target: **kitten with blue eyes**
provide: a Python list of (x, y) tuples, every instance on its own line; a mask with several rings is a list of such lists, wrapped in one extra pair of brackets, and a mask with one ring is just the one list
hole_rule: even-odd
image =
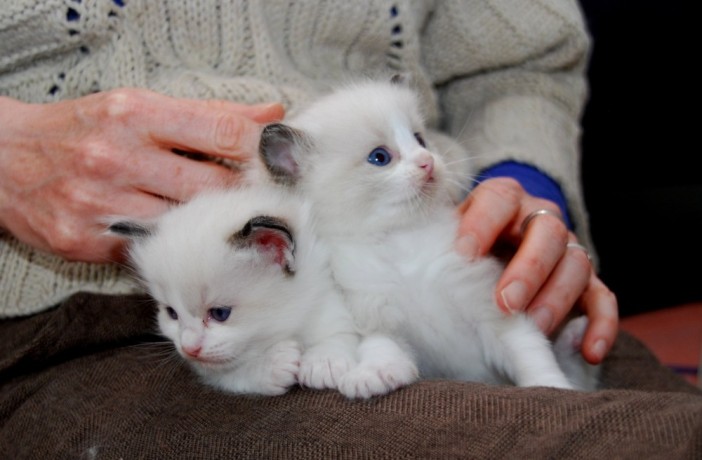
[[(288, 121), (267, 126), (262, 134), (261, 157), (273, 181), (300, 191), (313, 202), (320, 237), (330, 246), (331, 270), (358, 327), (365, 337), (386, 336), (397, 359), (415, 360), (422, 378), (447, 378), (490, 383), (591, 390), (596, 387), (598, 368), (585, 363), (578, 351), (587, 322), (583, 317), (570, 322), (553, 346), (526, 315), (503, 316), (492, 297), (503, 265), (491, 256), (471, 262), (464, 259), (453, 249), (458, 227), (453, 187), (458, 169), (430, 146), (416, 95), (405, 83), (370, 81), (337, 90)], [(374, 355), (383, 353), (382, 347), (374, 347), (374, 353), (359, 357), (359, 363), (345, 377), (342, 384), (364, 379)], [(371, 388), (369, 393), (382, 394), (383, 388)]]
[(178, 352), (208, 384), (230, 392), (271, 395), (281, 394), (296, 383), (313, 388), (338, 388), (340, 380), (356, 363), (356, 352), (359, 338), (348, 312), (330, 278), (327, 249), (315, 236), (309, 205), (295, 194), (272, 187), (249, 187), (207, 192), (149, 222), (115, 220), (110, 227), (110, 232), (130, 239), (129, 258), (138, 276), (159, 306), (158, 325), (163, 335), (172, 341)]

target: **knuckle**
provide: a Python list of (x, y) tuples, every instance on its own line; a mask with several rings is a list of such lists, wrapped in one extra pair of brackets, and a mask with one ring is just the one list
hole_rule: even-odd
[(517, 203), (521, 200), (525, 192), (521, 184), (516, 179), (508, 177), (501, 177), (488, 180), (482, 183), (485, 185), (486, 189), (503, 197), (504, 198)]
[(595, 312), (597, 316), (597, 320), (611, 326), (616, 326), (619, 320), (618, 307), (618, 301), (615, 293), (610, 290), (607, 286), (600, 282), (598, 278), (594, 276), (589, 287), (587, 296), (588, 300), (588, 310)]
[[(91, 201), (90, 194), (83, 190), (80, 184), (70, 180), (62, 180), (56, 187), (58, 195), (63, 202), (69, 204), (70, 210), (74, 210), (84, 208), (86, 204)], [(68, 222), (65, 218), (61, 225), (68, 226), (73, 226), (72, 222)]]
[(549, 273), (549, 269), (546, 263), (542, 257), (533, 256), (529, 256), (523, 260), (524, 268), (525, 266), (524, 273), (529, 273), (533, 277), (543, 277)]
[(52, 251), (60, 255), (65, 258), (73, 258), (81, 247), (83, 242), (78, 233), (78, 230), (72, 222), (65, 220), (57, 223), (48, 238), (48, 243)]
[(112, 121), (119, 120), (127, 120), (134, 114), (138, 112), (142, 104), (143, 98), (143, 91), (138, 89), (128, 88), (119, 88), (105, 93), (102, 109), (102, 113), (104, 117)]
[(610, 306), (611, 312), (615, 318), (617, 317), (618, 307), (618, 301), (615, 293), (603, 285), (600, 288), (599, 294), (601, 298), (601, 301), (605, 303)]
[(214, 138), (215, 148), (221, 151), (232, 151), (238, 149), (246, 133), (246, 126), (243, 120), (231, 114), (224, 114), (218, 118), (215, 129)]
[(113, 150), (108, 142), (100, 139), (91, 139), (83, 142), (78, 148), (77, 153), (78, 157), (77, 159), (81, 169), (91, 176), (105, 176), (115, 171), (117, 163)]
[(539, 216), (536, 222), (533, 222), (532, 225), (538, 222), (547, 233), (549, 238), (556, 244), (564, 248), (568, 241), (569, 232), (562, 220), (554, 216), (546, 214), (548, 215)]

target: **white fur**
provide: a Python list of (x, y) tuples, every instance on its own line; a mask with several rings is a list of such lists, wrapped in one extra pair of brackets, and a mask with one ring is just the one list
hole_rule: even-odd
[[(379, 372), (376, 358), (386, 351), (399, 363), (416, 361), (423, 378), (441, 377), (493, 383), (511, 383), (521, 386), (541, 386), (593, 389), (593, 379), (582, 379), (584, 360), (574, 353), (561, 352), (558, 357), (568, 359), (569, 381), (558, 364), (549, 341), (525, 315), (504, 316), (494, 302), (495, 285), (502, 269), (502, 265), (490, 257), (470, 262), (458, 255), (453, 246), (457, 234), (458, 220), (448, 191), (447, 168), (440, 153), (422, 147), (414, 135), (425, 131), (415, 95), (408, 87), (387, 82), (365, 82), (333, 92), (287, 123), (303, 134), (304, 142), (291, 150), (298, 167), (297, 185), (314, 204), (320, 235), (330, 245), (332, 272), (361, 331), (373, 340), (365, 360), (361, 352), (359, 366), (346, 379)], [(368, 154), (380, 145), (393, 154), (393, 161), (387, 166), (376, 166), (367, 161)], [(381, 382), (371, 388), (357, 391), (362, 396), (386, 392)], [(433, 159), (434, 169), (430, 178), (423, 166), (428, 154)], [(384, 376), (378, 376), (379, 381), (389, 380)], [(342, 382), (345, 387), (357, 384)]]
[[(159, 304), (158, 322), (163, 335), (173, 341), (177, 350), (209, 384), (234, 393), (282, 394), (296, 382), (315, 388), (337, 388), (341, 377), (355, 364), (355, 353), (358, 340), (348, 313), (331, 283), (326, 250), (316, 238), (308, 206), (294, 194), (274, 188), (251, 188), (208, 192), (165, 214), (152, 224), (152, 235), (134, 238), (130, 250), (131, 260), (149, 291)], [(276, 217), (286, 222), (295, 239), (294, 256), (294, 274), (286, 273), (283, 267), (254, 248), (236, 247), (227, 240), (243, 228), (248, 220), (259, 215)], [(208, 309), (219, 306), (231, 306), (231, 317), (220, 323), (209, 317)], [(197, 358), (188, 357), (183, 348), (202, 346)], [(172, 307), (178, 315), (176, 321), (169, 316), (165, 307)]]

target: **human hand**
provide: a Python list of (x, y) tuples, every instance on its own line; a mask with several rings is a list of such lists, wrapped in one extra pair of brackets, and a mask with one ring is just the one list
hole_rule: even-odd
[(27, 104), (8, 98), (0, 98), (0, 226), (25, 243), (75, 261), (104, 262), (121, 259), (121, 240), (104, 232), (105, 217), (116, 215), (138, 218), (152, 217), (166, 210), (171, 202), (184, 201), (206, 187), (233, 183), (237, 177), (231, 170), (210, 162), (195, 161), (172, 153), (176, 150), (245, 161), (257, 153), (261, 124), (279, 120), (283, 117), (283, 107), (278, 104), (247, 106), (224, 101), (176, 99), (141, 89), (117, 89), (76, 99), (47, 104)]
[(530, 220), (522, 235), (522, 223), (535, 210), (546, 209), (560, 216), (559, 207), (550, 201), (530, 196), (515, 179), (508, 178), (493, 178), (480, 183), (459, 207), (461, 217), (457, 247), (460, 252), (470, 258), (481, 256), (492, 250), (496, 243), (508, 243), (517, 248), (497, 284), (496, 299), (498, 306), (508, 314), (525, 310), (546, 334), (553, 332), (576, 304), (588, 315), (589, 324), (583, 340), (582, 353), (586, 360), (593, 364), (600, 363), (613, 344), (618, 330), (618, 309), (616, 297), (597, 276), (585, 251), (569, 243), (577, 243), (577, 237), (565, 227), (561, 219), (550, 213), (541, 214)]

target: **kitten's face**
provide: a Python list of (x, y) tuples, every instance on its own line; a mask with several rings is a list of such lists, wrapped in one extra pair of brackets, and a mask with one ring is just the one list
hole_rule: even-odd
[(299, 167), (299, 184), (310, 194), (326, 220), (343, 219), (365, 229), (382, 229), (384, 224), (400, 225), (421, 215), (437, 201), (446, 199), (445, 166), (442, 158), (429, 150), (425, 144), (423, 124), (415, 95), (406, 87), (389, 83), (364, 85), (343, 90), (323, 99), (289, 123), (301, 133), (298, 138), (306, 138), (309, 145), (302, 145), (297, 151), (296, 156)]
[[(278, 314), (278, 305), (274, 301), (280, 297), (269, 294), (279, 289), (279, 283), (284, 282), (282, 271), (278, 268), (260, 266), (256, 261), (230, 259), (213, 262), (210, 267), (195, 267), (186, 274), (187, 280), (177, 281), (166, 274), (144, 274), (150, 293), (159, 303), (158, 322), (161, 333), (172, 341), (178, 353), (193, 364), (202, 368), (219, 368), (226, 369), (235, 366), (240, 355), (255, 347), (264, 346), (270, 338), (271, 328), (266, 327), (270, 316)], [(171, 258), (170, 263), (191, 263), (185, 260), (176, 261)], [(219, 247), (223, 251), (232, 250), (223, 244)]]
[(172, 341), (180, 355), (200, 369), (226, 369), (235, 366), (240, 355), (255, 347), (265, 346), (281, 330), (287, 329), (297, 320), (286, 306), (297, 296), (294, 278), (294, 241), (286, 220), (259, 215), (270, 210), (271, 206), (255, 207), (263, 199), (253, 191), (248, 193), (202, 196), (165, 214), (147, 234), (133, 241), (129, 254), (144, 283), (159, 305), (158, 324), (163, 335)]

